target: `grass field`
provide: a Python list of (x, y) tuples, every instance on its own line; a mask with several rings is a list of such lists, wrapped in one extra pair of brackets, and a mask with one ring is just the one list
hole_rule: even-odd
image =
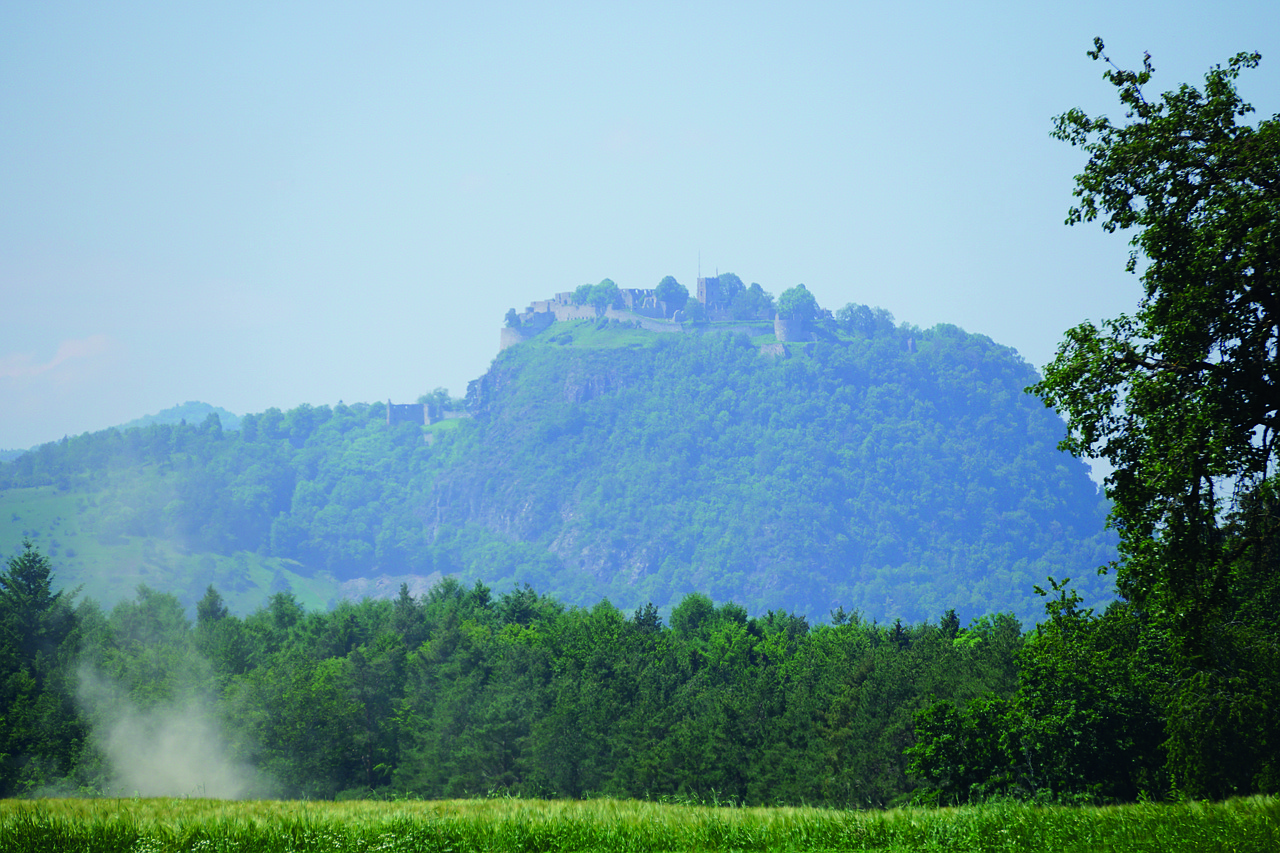
[(1038, 807), (1009, 803), (957, 809), (863, 812), (792, 808), (717, 808), (612, 800), (567, 801), (491, 800), (377, 802), (224, 801), (184, 799), (0, 800), (0, 849), (12, 853), (59, 850), (149, 853), (164, 851), (482, 851), (927, 851), (1197, 851), (1280, 851), (1280, 799), (1252, 798), (1215, 804), (1145, 805), (1102, 808)]

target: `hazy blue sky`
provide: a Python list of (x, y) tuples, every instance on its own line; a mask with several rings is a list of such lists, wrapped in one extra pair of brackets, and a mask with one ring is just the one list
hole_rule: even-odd
[(21, 447), (115, 424), (195, 398), (242, 413), (295, 405), (413, 398), (440, 385), (459, 396), (493, 359), (505, 310), (608, 276), (624, 287), (652, 287), (668, 273), (692, 288), (698, 272), (730, 271), (775, 293), (803, 281), (826, 308), (868, 302), (922, 328), (946, 321), (988, 335), (1042, 366), (1068, 326), (1128, 310), (1138, 298), (1137, 279), (1124, 273), (1125, 238), (1062, 224), (1082, 154), (1049, 138), (1051, 117), (1072, 106), (1118, 115), (1114, 95), (1084, 51), (1101, 34), (1114, 60), (1131, 68), (1150, 50), (1157, 69), (1153, 92), (1202, 81), (1204, 70), (1244, 49), (1263, 52), (1263, 65), (1240, 82), (1262, 116), (1280, 112), (1280, 17), (1273, 2), (863, 3), (224, 3), (4, 3), (0, 8), (0, 448)]

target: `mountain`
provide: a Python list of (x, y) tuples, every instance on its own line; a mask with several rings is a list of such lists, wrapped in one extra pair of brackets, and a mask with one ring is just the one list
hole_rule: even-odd
[[(145, 416), (115, 427), (118, 431), (148, 426), (155, 424), (165, 424), (176, 425), (184, 422), (194, 424), (198, 424), (207, 418), (209, 414), (217, 414), (223, 428), (233, 430), (238, 429), (239, 417), (225, 409), (196, 401), (188, 401), (152, 415)], [(19, 449), (17, 450), (0, 450), (0, 463), (12, 461), (28, 451)]]
[(832, 324), (817, 341), (779, 345), (767, 324), (726, 335), (645, 335), (610, 324), (572, 324), (504, 351), (476, 387), (474, 435), (428, 492), (428, 521), (436, 532), (477, 526), (519, 547), (507, 565), (491, 563), (491, 572), (585, 603), (605, 594), (617, 603), (674, 602), (691, 590), (741, 602), (754, 610), (789, 609), (820, 618), (836, 607), (859, 610), (871, 618), (934, 619), (949, 607), (970, 615), (1010, 609), (1028, 620), (1042, 611), (1032, 587), (1049, 576), (1074, 578), (1095, 601), (1109, 593), (1094, 569), (1114, 558), (1114, 537), (1104, 529), (1107, 506), (1082, 463), (1055, 449), (1066, 428), (1057, 416), (1022, 390), (1038, 377), (1012, 350), (949, 325), (927, 330), (889, 326), (858, 334)]
[(468, 391), (467, 414), (426, 425), (390, 421), (385, 404), (306, 407), (244, 416), (235, 434), (214, 420), (95, 433), (49, 444), (0, 468), (0, 549), (12, 554), (24, 533), (52, 550), (61, 578), (108, 602), (127, 597), (138, 582), (175, 592), (190, 605), (213, 583), (236, 609), (252, 609), (272, 591), (291, 589), (309, 606), (331, 604), (347, 590), (396, 589), (390, 578), (422, 584), (449, 575), (502, 588), (526, 583), (571, 603), (590, 604), (605, 596), (620, 607), (673, 606), (689, 591), (737, 601), (753, 611), (792, 610), (818, 619), (839, 608), (879, 620), (937, 618), (950, 607), (966, 619), (1002, 610), (1031, 621), (1043, 610), (1032, 585), (1070, 575), (1091, 603), (1110, 597), (1110, 584), (1094, 570), (1115, 557), (1115, 537), (1104, 525), (1108, 507), (1082, 463), (1055, 449), (1066, 427), (1024, 389), (1037, 375), (1013, 350), (949, 325), (924, 330), (883, 320), (871, 324), (817, 320), (799, 342), (780, 342), (768, 323), (705, 324), (662, 335), (613, 318), (559, 323), (503, 351)]
[(226, 409), (197, 401), (188, 401), (182, 404), (171, 407), (155, 414), (136, 419), (115, 429), (124, 430), (150, 426), (156, 424), (178, 425), (184, 422), (188, 424), (200, 424), (211, 414), (217, 415), (224, 430), (235, 430), (239, 428), (239, 417)]

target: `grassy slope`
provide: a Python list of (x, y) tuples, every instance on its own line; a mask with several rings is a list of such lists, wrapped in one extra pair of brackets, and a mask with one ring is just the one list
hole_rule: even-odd
[(120, 600), (132, 598), (139, 583), (176, 595), (186, 605), (196, 602), (209, 584), (214, 584), (234, 611), (247, 614), (265, 601), (279, 578), (288, 585), (306, 608), (325, 609), (338, 594), (338, 581), (323, 572), (306, 578), (295, 561), (245, 552), (229, 555), (188, 551), (175, 541), (143, 536), (102, 536), (98, 526), (110, 511), (110, 491), (65, 491), (49, 486), (0, 491), (0, 552), (9, 557), (20, 550), (23, 539), (30, 539), (54, 564), (56, 585), (68, 589), (80, 588), (81, 597), (91, 597), (109, 607)]

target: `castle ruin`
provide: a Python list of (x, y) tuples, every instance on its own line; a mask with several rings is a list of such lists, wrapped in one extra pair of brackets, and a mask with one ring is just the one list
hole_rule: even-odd
[[(690, 331), (685, 322), (685, 312), (671, 309), (666, 303), (658, 300), (654, 289), (619, 288), (621, 307), (600, 308), (589, 304), (575, 304), (573, 291), (557, 293), (552, 299), (534, 301), (521, 313), (517, 315), (518, 324), (502, 327), (500, 335), (500, 351), (537, 335), (554, 323), (578, 320), (597, 320), (604, 318), (631, 322), (649, 331), (672, 333)], [(696, 293), (690, 296), (700, 302), (706, 319), (716, 321), (733, 321), (719, 276), (701, 277), (697, 279)], [(747, 325), (721, 330), (752, 332)], [(792, 330), (793, 336), (784, 340), (800, 340), (800, 330)]]
[(431, 423), (428, 411), (428, 404), (393, 404), (389, 399), (386, 405), (386, 422), (388, 426), (398, 423), (411, 423), (419, 425), (425, 425)]

